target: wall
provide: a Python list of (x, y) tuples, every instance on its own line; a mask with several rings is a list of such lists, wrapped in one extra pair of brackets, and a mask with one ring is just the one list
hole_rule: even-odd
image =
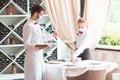
[(94, 59), (97, 60), (106, 61), (117, 62), (120, 66), (120, 51), (104, 50), (96, 49), (93, 51)]

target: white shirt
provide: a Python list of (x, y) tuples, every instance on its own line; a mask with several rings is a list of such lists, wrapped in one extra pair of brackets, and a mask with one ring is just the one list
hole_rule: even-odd
[(76, 45), (78, 49), (77, 49), (73, 55), (73, 57), (77, 57), (78, 56), (82, 53), (83, 53), (84, 49), (89, 48), (90, 48), (91, 44), (91, 38), (90, 33), (86, 30), (88, 29), (82, 28), (80, 28), (77, 32), (76, 41)]
[(37, 45), (41, 43), (42, 43), (41, 36), (41, 28), (38, 22), (30, 19), (29, 18), (23, 28), (23, 33), (24, 47), (29, 51), (34, 50), (38, 50), (35, 48), (35, 45)]
[(51, 40), (52, 40), (50, 34), (49, 35), (46, 31), (42, 30), (41, 31), (41, 27), (38, 22), (30, 19), (28, 19), (26, 24), (24, 25), (23, 29), (23, 33), (24, 47), (29, 51), (33, 50), (37, 50), (35, 47), (35, 45), (39, 45), (44, 44), (49, 46), (50, 48), (51, 46), (51, 44), (47, 43), (45, 42), (47, 42)]

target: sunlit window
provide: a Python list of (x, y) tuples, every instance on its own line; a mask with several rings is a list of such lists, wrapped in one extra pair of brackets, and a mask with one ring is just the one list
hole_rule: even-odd
[(101, 40), (100, 39), (99, 44), (105, 45), (120, 46), (120, 0), (111, 0), (109, 12), (108, 13), (107, 20), (103, 34)]

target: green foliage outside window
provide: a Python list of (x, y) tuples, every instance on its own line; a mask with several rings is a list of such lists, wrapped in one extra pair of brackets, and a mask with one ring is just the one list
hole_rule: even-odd
[(120, 46), (120, 0), (111, 0), (110, 7), (107, 18), (107, 21), (105, 27), (104, 32), (102, 36), (100, 42), (99, 40), (99, 44), (106, 45)]
[(102, 35), (101, 41), (100, 39), (99, 44), (107, 45), (120, 46), (120, 38), (115, 39), (115, 38), (109, 35), (104, 35), (103, 37)]

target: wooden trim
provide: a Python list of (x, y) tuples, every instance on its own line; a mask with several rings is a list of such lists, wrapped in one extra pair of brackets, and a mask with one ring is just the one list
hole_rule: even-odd
[(101, 44), (97, 45), (98, 46), (94, 49), (105, 50), (116, 51), (120, 51), (120, 46), (116, 46), (106, 45), (99, 45)]

